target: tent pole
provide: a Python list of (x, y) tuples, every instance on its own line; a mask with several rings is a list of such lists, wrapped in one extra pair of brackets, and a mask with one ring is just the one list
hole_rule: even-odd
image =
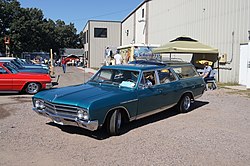
[(219, 56), (218, 55), (220, 54), (217, 54), (217, 59), (218, 65), (217, 69), (218, 67), (218, 82), (220, 82), (220, 78), (219, 65), (220, 65), (219, 60)]

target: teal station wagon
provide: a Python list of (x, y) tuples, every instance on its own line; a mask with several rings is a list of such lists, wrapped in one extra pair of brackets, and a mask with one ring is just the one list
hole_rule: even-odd
[(201, 96), (205, 89), (205, 84), (203, 78), (199, 76), (192, 64), (186, 63), (169, 65), (153, 63), (155, 64), (135, 64), (108, 66), (104, 66), (87, 82), (83, 84), (44, 91), (37, 93), (33, 98), (34, 111), (39, 114), (50, 118), (55, 123), (63, 125), (69, 125), (78, 126), (93, 131), (101, 127), (105, 127), (110, 135), (119, 135), (122, 127), (124, 123), (139, 119), (162, 111), (174, 106), (181, 112), (186, 112), (189, 110), (193, 100)]

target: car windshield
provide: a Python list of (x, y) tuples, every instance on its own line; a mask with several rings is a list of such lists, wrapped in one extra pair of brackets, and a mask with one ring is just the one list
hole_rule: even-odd
[(139, 74), (139, 72), (137, 71), (124, 70), (112, 69), (101, 69), (88, 81), (90, 82), (94, 82), (108, 84), (117, 85), (120, 87), (124, 87), (133, 88), (136, 86)]
[(16, 68), (12, 65), (14, 64), (8, 63), (4, 63), (4, 65), (3, 63), (4, 67), (6, 67), (10, 72), (14, 74), (18, 73), (18, 69), (17, 71)]

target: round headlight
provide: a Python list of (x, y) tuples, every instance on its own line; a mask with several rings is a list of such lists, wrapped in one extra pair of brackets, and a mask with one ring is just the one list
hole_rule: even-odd
[(35, 103), (35, 107), (38, 109), (44, 109), (45, 108), (44, 103), (44, 102), (40, 100), (36, 100)]
[(85, 120), (89, 120), (89, 115), (87, 111), (82, 109), (79, 109), (77, 113), (78, 118), (81, 119)]

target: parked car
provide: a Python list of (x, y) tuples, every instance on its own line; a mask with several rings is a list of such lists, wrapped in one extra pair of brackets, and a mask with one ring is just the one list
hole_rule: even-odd
[(6, 57), (0, 57), (0, 62), (10, 62), (12, 65), (12, 67), (17, 68), (15, 69), (21, 72), (37, 73), (49, 74), (51, 72), (47, 69), (43, 68), (39, 67), (40, 68), (32, 66), (27, 67), (26, 65), (26, 67), (19, 62), (18, 61), (17, 59), (14, 59)]
[(29, 68), (34, 68), (32, 67), (41, 68), (48, 69), (49, 71), (49, 69), (48, 65), (44, 64), (40, 63), (42, 64), (37, 64), (31, 61), (32, 60), (25, 59), (21, 59), (17, 58), (17, 59), (24, 67)]
[(185, 112), (189, 111), (192, 101), (201, 96), (205, 89), (205, 85), (204, 81), (198, 74), (192, 64), (186, 63), (170, 66), (166, 64), (155, 64), (132, 64), (124, 65), (104, 66), (86, 83), (78, 85), (61, 88), (40, 92), (33, 96), (33, 110), (39, 114), (50, 118), (55, 123), (63, 125), (69, 125), (78, 126), (93, 131), (101, 127), (106, 127), (107, 131), (112, 135), (119, 135), (125, 122), (136, 120), (159, 112), (175, 106), (181, 112)]
[(12, 60), (17, 64), (26, 68), (43, 68), (48, 69), (48, 66), (43, 64), (40, 64), (28, 63), (28, 61), (20, 59), (21, 58), (11, 57), (0, 57), (0, 60), (4, 60), (9, 61), (7, 60)]
[(10, 64), (10, 62), (0, 62), (0, 92), (4, 93), (15, 92), (20, 92), (24, 91), (29, 94), (34, 94), (43, 89), (50, 89), (52, 86), (52, 81), (49, 75), (49, 74), (29, 73), (20, 72), (14, 68)]

